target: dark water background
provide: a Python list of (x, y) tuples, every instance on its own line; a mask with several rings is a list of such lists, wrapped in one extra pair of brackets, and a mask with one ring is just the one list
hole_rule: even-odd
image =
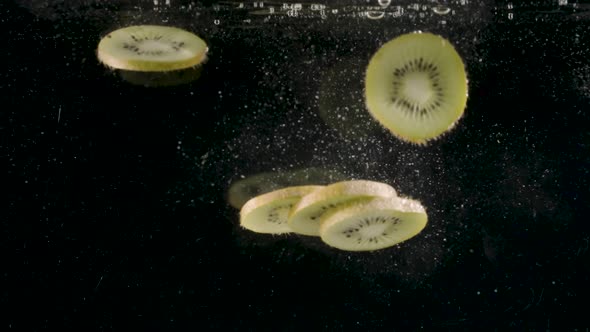
[[(457, 1), (436, 4), (432, 2), (404, 2), (381, 9), (378, 3), (352, 2), (333, 4), (303, 4), (301, 10), (279, 3), (231, 3), (167, 1), (20, 1), (0, 3), (2, 28), (0, 146), (3, 175), (1, 302), (5, 308), (0, 329), (35, 330), (66, 327), (81, 330), (253, 330), (298, 331), (309, 328), (329, 331), (352, 330), (569, 330), (588, 331), (590, 258), (589, 195), (590, 139), (590, 10), (584, 2), (543, 1), (526, 3)], [(394, 248), (372, 253), (347, 253), (328, 248), (315, 238), (259, 235), (238, 228), (238, 211), (226, 203), (227, 189), (236, 180), (262, 172), (282, 172), (308, 167), (326, 168), (348, 177), (390, 182), (402, 194), (417, 198), (428, 208), (429, 224), (419, 236)], [(464, 58), (469, 76), (469, 100), (465, 115), (451, 133), (423, 148), (399, 142), (365, 115), (362, 98), (364, 68), (375, 49), (391, 38), (415, 30), (431, 31), (450, 39)], [(209, 58), (198, 81), (174, 88), (149, 88), (133, 85), (98, 63), (94, 51), (101, 36), (118, 27), (148, 23), (176, 25), (201, 35), (210, 46)], [(346, 109), (355, 120), (344, 126), (321, 114)]]

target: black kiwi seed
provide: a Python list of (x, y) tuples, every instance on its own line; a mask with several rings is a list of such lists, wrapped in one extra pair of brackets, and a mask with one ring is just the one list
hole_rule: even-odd
[[(367, 217), (359, 221), (357, 228), (350, 228), (343, 231), (342, 234), (349, 238), (351, 237), (353, 233), (358, 233), (361, 228), (372, 225), (377, 224), (382, 224), (389, 223), (393, 225), (401, 224), (401, 219), (391, 216), (387, 217), (383, 216), (377, 216), (375, 217)], [(369, 238), (369, 242), (378, 242), (380, 238), (376, 237)], [(380, 236), (386, 236), (390, 233), (384, 231)], [(394, 230), (398, 230), (395, 227)]]
[(315, 220), (321, 218), (322, 215), (327, 212), (328, 209), (331, 209), (339, 207), (345, 204), (347, 202), (345, 201), (341, 202), (335, 203), (331, 203), (327, 205), (321, 206), (319, 213), (316, 215), (310, 216), (311, 221), (312, 220)]
[[(150, 55), (159, 56), (167, 53), (163, 50), (153, 50), (149, 51), (141, 50), (138, 46), (143, 42), (147, 40), (153, 40), (158, 41), (165, 37), (161, 36), (163, 35), (158, 35), (154, 37), (139, 38), (134, 35), (129, 36), (134, 42), (139, 45), (135, 45), (132, 43), (124, 43), (122, 47), (129, 50), (139, 55)], [(185, 44), (184, 42), (171, 41), (171, 46), (175, 51), (179, 51)]]
[(164, 54), (164, 51), (160, 50), (148, 51), (139, 50), (141, 49), (137, 46), (132, 44), (127, 43), (123, 43), (123, 48), (131, 51), (139, 55), (145, 55), (143, 54), (152, 55), (160, 55)]
[(285, 209), (291, 209), (293, 205), (294, 204), (286, 204), (288, 205), (284, 205), (278, 206), (273, 208), (269, 211), (267, 221), (270, 223), (283, 223), (284, 221), (285, 220), (281, 221), (279, 217), (279, 211)]

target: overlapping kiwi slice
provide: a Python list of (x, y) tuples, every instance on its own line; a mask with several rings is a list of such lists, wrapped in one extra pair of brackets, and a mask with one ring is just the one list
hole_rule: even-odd
[(420, 233), (427, 223), (427, 215), (425, 209), (418, 201), (400, 197), (393, 197), (389, 198), (376, 198), (369, 201), (350, 205), (337, 210), (330, 214), (322, 221), (319, 232), (322, 239), (326, 244), (339, 249), (350, 251), (365, 251), (376, 250), (390, 247), (406, 240)]
[(344, 181), (335, 183), (315, 191), (303, 197), (293, 209), (289, 218), (288, 224), (294, 232), (305, 235), (315, 236), (319, 236), (320, 223), (323, 217), (333, 210), (338, 209), (355, 202), (360, 202), (369, 200), (375, 197), (393, 197), (397, 195), (395, 189), (389, 185), (380, 182), (360, 180), (354, 181)]
[(423, 144), (438, 137), (452, 128), (464, 112), (467, 98), (467, 79), (463, 61), (451, 43), (443, 37), (429, 33), (418, 32), (403, 35), (384, 44), (373, 56), (367, 68), (365, 80), (365, 96), (367, 108), (373, 117), (400, 139), (414, 143)]
[(256, 197), (251, 199), (241, 208), (240, 215), (240, 223), (242, 227), (258, 233), (281, 234), (292, 232), (287, 222), (291, 209), (302, 197), (322, 187), (320, 186), (295, 186), (273, 191)]
[(126, 70), (146, 72), (161, 72), (185, 69), (201, 64), (205, 60), (208, 49), (207, 45), (202, 39), (190, 32), (174, 27), (150, 25), (139, 25), (122, 28), (111, 32), (101, 39), (98, 46), (97, 54), (99, 61), (112, 68)]
[(369, 251), (391, 247), (416, 235), (427, 225), (427, 215), (425, 209), (418, 201), (398, 196), (393, 188), (386, 184), (373, 181), (358, 180), (340, 182), (325, 186), (295, 186), (277, 190), (251, 198), (240, 210), (240, 223), (242, 227), (258, 233), (279, 234), (294, 232), (310, 235), (317, 235), (327, 244), (338, 249), (352, 251)]

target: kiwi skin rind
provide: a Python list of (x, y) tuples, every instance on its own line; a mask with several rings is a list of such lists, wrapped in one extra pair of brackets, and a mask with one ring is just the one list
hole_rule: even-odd
[[(115, 30), (105, 35), (100, 41), (96, 53), (97, 57), (102, 64), (109, 68), (114, 69), (127, 70), (143, 72), (164, 72), (185, 69), (198, 66), (204, 63), (207, 59), (208, 46), (200, 37), (188, 31), (178, 28), (169, 26), (147, 25), (139, 25), (125, 27)], [(135, 29), (139, 30), (142, 29), (158, 31), (156, 30), (161, 29), (163, 34), (167, 31), (173, 33), (183, 34), (185, 38), (189, 38), (196, 43), (192, 48), (201, 48), (202, 52), (197, 52), (195, 56), (182, 60), (166, 61), (135, 59), (123, 59), (113, 55), (109, 52), (105, 50), (104, 44), (111, 43), (110, 39), (113, 38), (113, 34), (122, 33), (127, 33), (131, 35), (131, 31)]]
[[(323, 219), (320, 228), (320, 236), (326, 244), (337, 249), (348, 251), (374, 251), (389, 248), (406, 241), (418, 235), (426, 226), (428, 222), (428, 218), (426, 210), (419, 201), (402, 197), (394, 197), (392, 198), (375, 198), (369, 201), (361, 202), (349, 205), (343, 208), (332, 211)], [(380, 211), (404, 215), (407, 217), (412, 217), (412, 222), (416, 224), (411, 231), (408, 231), (400, 237), (394, 242), (384, 242), (382, 246), (366, 247), (344, 246), (330, 240), (329, 235), (333, 235), (329, 232), (334, 232), (333, 228), (339, 223), (345, 222), (352, 217), (358, 216), (364, 213), (372, 213), (376, 211)]]
[[(423, 146), (430, 142), (441, 138), (448, 134), (454, 128), (464, 115), (468, 94), (468, 81), (465, 66), (463, 60), (453, 45), (446, 39), (436, 34), (420, 32), (414, 32), (399, 36), (389, 41), (380, 47), (373, 55), (365, 73), (365, 102), (370, 114), (386, 129), (394, 136), (402, 141), (416, 145)], [(438, 39), (444, 45), (449, 47), (456, 54), (452, 56), (453, 66), (459, 70), (457, 76), (463, 77), (459, 90), (464, 90), (466, 94), (456, 95), (459, 101), (457, 102), (458, 106), (453, 115), (454, 120), (445, 128), (441, 130), (437, 130), (425, 136), (414, 135), (410, 136), (401, 134), (386, 125), (389, 121), (379, 112), (373, 111), (379, 108), (377, 101), (372, 101), (369, 90), (372, 90), (372, 86), (378, 83), (369, 81), (369, 76), (377, 69), (373, 63), (374, 59), (384, 56), (386, 52), (390, 52), (391, 45), (400, 44), (411, 38), (415, 38), (417, 34), (427, 38)]]

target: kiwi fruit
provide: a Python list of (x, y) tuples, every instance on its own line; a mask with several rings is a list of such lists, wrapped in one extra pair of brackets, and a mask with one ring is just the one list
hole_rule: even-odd
[(240, 212), (240, 225), (247, 229), (258, 233), (277, 234), (283, 234), (291, 232), (287, 221), (291, 208), (299, 201), (301, 197), (318, 189), (322, 188), (322, 186), (295, 186), (274, 191), (254, 197), (244, 204)]
[(227, 192), (227, 200), (229, 204), (235, 208), (240, 209), (246, 201), (256, 196), (279, 189), (291, 186), (316, 185), (324, 185), (338, 181), (345, 180), (347, 176), (336, 170), (326, 168), (314, 167), (305, 168), (280, 172), (265, 172), (256, 174), (236, 181), (231, 184)]
[(400, 36), (386, 43), (373, 55), (366, 70), (365, 83), (365, 97), (366, 105), (371, 115), (394, 135), (401, 139), (412, 143), (423, 144), (442, 135), (453, 127), (462, 115), (466, 106), (468, 86), (464, 63), (452, 44), (443, 37), (429, 33), (416, 32)]
[(328, 245), (342, 250), (353, 251), (371, 251), (390, 247), (413, 237), (422, 231), (427, 223), (427, 214), (424, 208), (418, 201), (406, 198), (396, 197), (376, 198), (369, 201), (359, 202), (337, 210), (329, 214), (322, 220), (319, 230), (321, 239)]
[(199, 37), (187, 31), (174, 27), (150, 25), (140, 25), (122, 28), (109, 33), (99, 41), (97, 53), (98, 59), (104, 64), (112, 68), (126, 70), (149, 72), (169, 71), (183, 69), (199, 65), (205, 60), (208, 49), (207, 44)]
[(397, 195), (395, 189), (387, 184), (373, 181), (361, 180), (353, 180), (334, 183), (312, 192), (302, 198), (293, 209), (289, 217), (288, 224), (294, 232), (305, 235), (315, 236), (319, 236), (319, 230), (322, 217), (332, 210), (339, 209), (350, 203), (369, 200), (375, 197), (393, 197)]

